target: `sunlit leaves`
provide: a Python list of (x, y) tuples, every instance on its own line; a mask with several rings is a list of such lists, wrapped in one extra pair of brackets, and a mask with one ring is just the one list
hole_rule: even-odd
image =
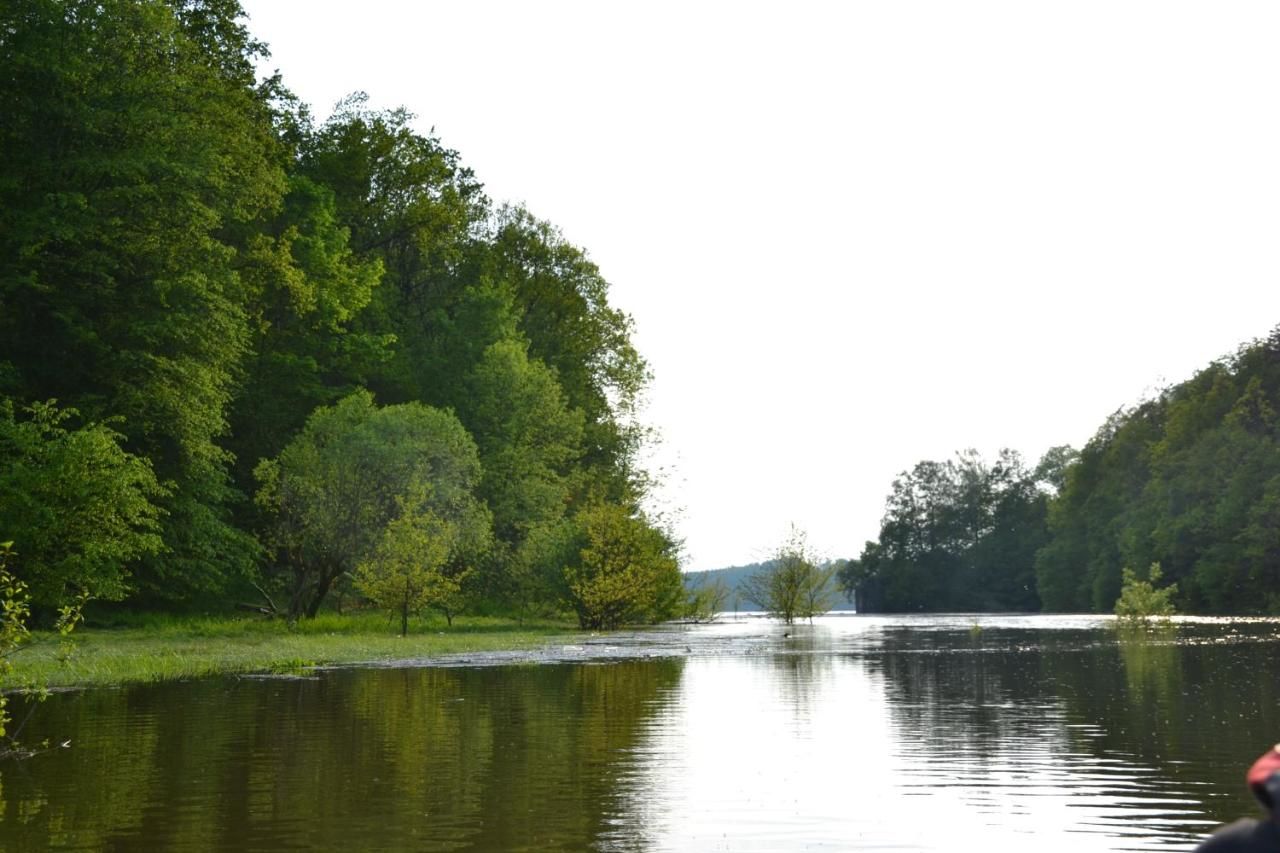
[(599, 505), (583, 512), (577, 517), (578, 539), (563, 572), (567, 602), (577, 614), (582, 627), (611, 629), (627, 622), (666, 618), (673, 615), (683, 595), (683, 584), (670, 540), (644, 518), (612, 505)]
[(256, 471), (261, 486), (256, 499), (272, 521), (265, 534), (274, 549), (278, 563), (290, 576), (290, 614), (313, 615), (337, 579), (372, 557), (389, 524), (409, 506), (414, 513), (430, 512), (435, 518), (458, 526), (457, 535), (474, 552), (488, 535), (488, 517), (477, 505), (473, 490), (481, 472), (473, 441), (453, 415), (415, 402), (378, 408), (369, 392), (359, 392), (312, 414), (300, 434), (274, 459), (262, 463)]
[(140, 556), (159, 553), (163, 546), (158, 534), (162, 513), (156, 503), (164, 494), (147, 461), (122, 450), (122, 436), (104, 424), (89, 424), (72, 429), (66, 425), (77, 414), (45, 402), (16, 413), (10, 401), (0, 401), (0, 528), (14, 537), (16, 553), (11, 567), (27, 584), (36, 603), (56, 607), (83, 591), (100, 598), (119, 599), (127, 592), (128, 566)]

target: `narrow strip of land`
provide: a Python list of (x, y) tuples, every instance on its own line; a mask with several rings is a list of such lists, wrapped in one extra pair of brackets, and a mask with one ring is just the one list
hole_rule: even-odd
[(321, 665), (428, 658), (466, 653), (535, 648), (572, 631), (570, 623), (551, 621), (517, 621), (476, 617), (456, 619), (451, 627), (442, 619), (412, 621), (408, 636), (400, 636), (384, 616), (363, 614), (354, 616), (324, 616), (289, 627), (285, 622), (227, 618), (175, 619), (133, 627), (78, 629), (73, 635), (74, 646), (66, 660), (57, 636), (37, 635), (33, 644), (13, 655), (14, 671), (0, 681), (0, 690), (14, 690), (31, 683), (51, 687), (99, 686), (162, 681), (222, 674), (261, 672), (285, 672)]

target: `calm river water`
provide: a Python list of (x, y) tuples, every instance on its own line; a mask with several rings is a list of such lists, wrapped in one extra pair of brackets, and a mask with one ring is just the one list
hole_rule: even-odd
[(27, 761), (0, 764), (0, 848), (7, 850), (576, 850), (783, 851), (796, 850), (1187, 850), (1215, 824), (1256, 811), (1242, 783), (1249, 762), (1280, 737), (1280, 621), (1185, 620), (1147, 638), (1118, 637), (1107, 619), (1087, 617), (845, 617), (791, 629), (761, 619), (569, 640), (528, 658), (503, 655), (424, 666), (332, 669), (302, 678), (230, 678), (56, 695), (41, 707), (27, 735), (72, 743)]

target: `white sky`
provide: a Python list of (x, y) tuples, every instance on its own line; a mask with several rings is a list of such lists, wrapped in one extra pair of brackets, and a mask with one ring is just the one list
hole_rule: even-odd
[(646, 417), (665, 437), (656, 462), (669, 470), (660, 506), (678, 511), (689, 570), (764, 559), (794, 521), (830, 557), (854, 557), (877, 529), (893, 476), (918, 461), (973, 446), (990, 456), (1003, 445), (1019, 449), (1032, 464), (1050, 445), (1083, 445), (1109, 413), (1168, 382), (1175, 382), (1280, 322), (1280, 4), (1221, 2), (910, 2), (417, 2), (313, 0), (245, 0), (252, 32), (269, 44), (288, 85), (323, 117), (341, 96), (364, 89), (378, 107), (408, 106), (473, 168), (493, 200), (522, 202), (589, 252), (613, 286), (611, 301), (637, 321), (636, 343), (656, 373)]

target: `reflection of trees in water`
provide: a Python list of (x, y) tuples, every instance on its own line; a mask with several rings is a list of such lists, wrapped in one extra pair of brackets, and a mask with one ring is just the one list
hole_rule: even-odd
[(811, 625), (795, 624), (785, 629), (788, 634), (777, 648), (764, 659), (773, 681), (784, 698), (784, 704), (791, 709), (793, 725), (798, 729), (804, 729), (811, 718), (814, 704), (820, 700), (822, 689), (832, 673), (832, 659), (829, 653), (830, 640), (822, 630)]
[(962, 763), (974, 772), (985, 772), (991, 765), (1009, 762), (1007, 757), (1025, 743), (1041, 744), (1047, 749), (1045, 723), (1058, 713), (1052, 698), (1041, 691), (1037, 656), (1007, 641), (984, 634), (896, 632), (885, 633), (885, 653), (881, 659), (888, 705), (905, 751), (934, 752), (943, 759)]
[(280, 844), (359, 849), (587, 849), (603, 832), (625, 756), (679, 682), (682, 659), (604, 665), (349, 671), (305, 681), (262, 682), (225, 680), (54, 697), (41, 711), (45, 729), (71, 737), (74, 746), (4, 770), (0, 849), (39, 849), (57, 842), (94, 848), (211, 849)]
[(1181, 624), (1157, 630), (1145, 636), (1120, 635), (1082, 660), (1054, 658), (1047, 661), (1074, 716), (1097, 722), (1097, 730), (1086, 746), (1098, 754), (1130, 756), (1189, 786), (1205, 786), (1219, 795), (1205, 802), (1213, 819), (1225, 820), (1253, 810), (1254, 804), (1244, 787), (1243, 774), (1252, 760), (1276, 739), (1280, 726), (1280, 663), (1272, 627)]
[(1116, 638), (1131, 703), (1170, 705), (1175, 701), (1175, 694), (1180, 692), (1182, 682), (1176, 626), (1167, 623), (1137, 624), (1117, 623)]
[[(964, 637), (958, 632), (886, 631), (882, 655), (870, 659), (883, 667), (888, 705), (904, 750), (978, 775), (991, 767), (1016, 767), (1061, 754), (1095, 767), (1133, 768), (1151, 776), (1149, 785), (1204, 801), (1212, 820), (1227, 820), (1254, 808), (1241, 779), (1251, 759), (1280, 737), (1280, 662), (1274, 639), (1248, 641), (1218, 624), (1175, 626), (1135, 635), (1107, 631), (1043, 632), (997, 630)], [(1065, 768), (1065, 758), (1045, 766)]]

